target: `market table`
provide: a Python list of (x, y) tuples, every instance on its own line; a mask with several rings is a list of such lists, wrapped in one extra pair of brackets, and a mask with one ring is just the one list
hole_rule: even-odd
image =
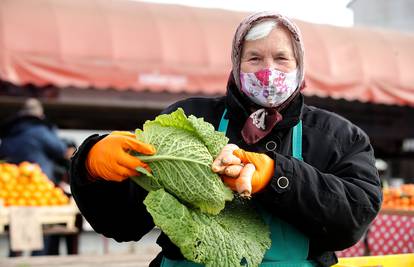
[(386, 209), (382, 209), (380, 213), (370, 226), (365, 238), (361, 239), (357, 244), (345, 250), (337, 252), (337, 257), (354, 257), (368, 255), (386, 255), (395, 254), (414, 253), (414, 210)]
[(116, 254), (114, 255), (79, 255), (57, 256), (48, 256), (26, 257), (11, 258), (5, 259), (0, 259), (0, 267), (47, 267), (51, 266), (66, 267), (147, 267), (154, 255), (148, 255), (144, 254), (140, 255), (134, 254)]
[[(78, 230), (75, 226), (76, 215), (80, 212), (72, 198), (71, 201), (66, 205), (55, 206), (21, 207), (7, 207), (0, 205), (0, 234), (9, 234), (11, 245), (11, 249), (16, 251), (33, 250), (41, 249), (43, 246), (42, 235), (47, 234), (61, 234), (65, 235), (70, 234), (74, 234), (78, 232)], [(8, 231), (6, 232), (6, 226), (8, 226)]]
[[(79, 211), (73, 199), (66, 205), (54, 206), (30, 207), (24, 207), (27, 209), (35, 209), (39, 218), (39, 222), (44, 225), (53, 224), (65, 224), (66, 228), (71, 230), (75, 229), (75, 217), (79, 212)], [(0, 204), (0, 234), (4, 233), (5, 227), (10, 223), (10, 219), (11, 207), (5, 207)]]

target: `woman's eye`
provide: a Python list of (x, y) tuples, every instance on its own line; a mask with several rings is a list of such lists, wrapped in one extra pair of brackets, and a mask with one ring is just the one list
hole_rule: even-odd
[(259, 60), (259, 58), (257, 57), (253, 57), (248, 60), (251, 61), (255, 62)]

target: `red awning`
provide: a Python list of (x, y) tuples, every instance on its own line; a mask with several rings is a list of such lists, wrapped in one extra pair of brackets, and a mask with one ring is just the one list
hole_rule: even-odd
[[(0, 2), (0, 78), (20, 86), (29, 83), (41, 86), (50, 84), (60, 87), (72, 86), (82, 88), (91, 87), (99, 89), (113, 88), (119, 90), (184, 92), (210, 94), (223, 93), (231, 66), (230, 53), (232, 36), (238, 24), (246, 13), (163, 4), (156, 4), (123, 0), (116, 1), (100, 0), (4, 0)], [(297, 21), (304, 35), (306, 54), (306, 78), (308, 86), (304, 93), (311, 95), (392, 104), (404, 104), (414, 106), (414, 53), (414, 35), (385, 31), (318, 25)]]
[(322, 97), (342, 98), (348, 100), (357, 100), (365, 102), (414, 106), (414, 60), (414, 34), (404, 34), (400, 32), (359, 28), (347, 28), (298, 22), (303, 34), (305, 44), (306, 78), (308, 87), (304, 92), (309, 95), (316, 95)]

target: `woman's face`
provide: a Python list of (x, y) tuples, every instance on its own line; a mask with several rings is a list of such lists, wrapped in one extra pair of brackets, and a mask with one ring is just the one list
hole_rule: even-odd
[(240, 70), (243, 72), (249, 72), (253, 73), (265, 68), (276, 69), (283, 72), (290, 72), (296, 69), (296, 61), (291, 40), (289, 31), (283, 27), (277, 25), (270, 33), (269, 35), (264, 38), (250, 41), (245, 41), (243, 47), (240, 66)]

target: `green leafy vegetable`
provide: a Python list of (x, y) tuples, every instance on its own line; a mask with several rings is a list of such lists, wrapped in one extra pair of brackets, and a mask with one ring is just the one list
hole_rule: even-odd
[(178, 246), (185, 257), (189, 260), (209, 266), (258, 266), (263, 258), (266, 249), (270, 247), (270, 234), (268, 228), (248, 202), (233, 197), (232, 191), (224, 185), (219, 176), (211, 171), (211, 163), (228, 141), (224, 134), (216, 131), (213, 126), (202, 119), (192, 116), (186, 117), (182, 108), (172, 113), (158, 116), (155, 120), (146, 122), (142, 130), (136, 129), (137, 138), (156, 147), (157, 153), (151, 156), (136, 155), (143, 161), (149, 164), (152, 174), (143, 168), (136, 168), (142, 175), (135, 177), (131, 177), (134, 181), (149, 192), (144, 202), (155, 223), (163, 232), (167, 234), (173, 243)]
[[(154, 145), (157, 150), (157, 154), (150, 156), (138, 156), (142, 161), (147, 162), (152, 170), (153, 174), (150, 179), (157, 182), (152, 182), (148, 188), (148, 173), (143, 173), (147, 178), (144, 178), (146, 184), (141, 186), (149, 191), (158, 188), (153, 185), (158, 185), (187, 204), (199, 208), (201, 211), (213, 214), (217, 214), (225, 207), (225, 201), (230, 201), (233, 197), (232, 191), (223, 184), (219, 176), (211, 171), (211, 165), (214, 157), (229, 140), (223, 134), (215, 131), (214, 127), (200, 119), (191, 116), (187, 119), (182, 109), (179, 109), (173, 113), (159, 116), (153, 121), (148, 121), (144, 124), (142, 132), (138, 131), (137, 136), (145, 142)], [(133, 179), (140, 184), (141, 177)], [(137, 171), (143, 171), (143, 168)]]
[(162, 229), (169, 237), (173, 243), (178, 244), (184, 257), (192, 261), (210, 266), (258, 266), (261, 262), (266, 249), (270, 247), (269, 232), (265, 231), (266, 227), (261, 219), (250, 206), (248, 201), (238, 198), (227, 204), (226, 208), (218, 215), (214, 215), (203, 213), (198, 210), (188, 208), (162, 189), (150, 192), (144, 202), (148, 210), (153, 217), (154, 223)]

